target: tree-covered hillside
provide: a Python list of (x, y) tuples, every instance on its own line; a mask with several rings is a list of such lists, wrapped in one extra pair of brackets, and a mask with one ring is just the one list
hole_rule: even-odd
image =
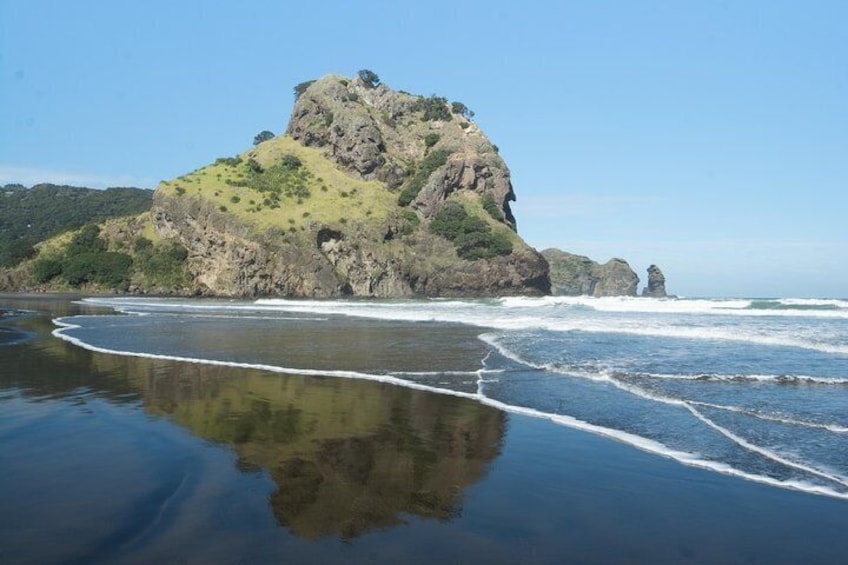
[(33, 245), (59, 233), (78, 228), (86, 224), (100, 222), (110, 218), (140, 214), (150, 209), (154, 191), (136, 188), (110, 188), (106, 190), (48, 184), (40, 184), (28, 189), (21, 185), (6, 185), (0, 189), (0, 267), (12, 266), (33, 255)]

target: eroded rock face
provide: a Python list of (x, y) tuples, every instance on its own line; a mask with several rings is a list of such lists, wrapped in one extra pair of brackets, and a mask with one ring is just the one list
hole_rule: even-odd
[[(431, 174), (411, 206), (431, 219), (449, 195), (461, 191), (490, 194), (508, 225), (515, 229), (515, 219), (508, 204), (515, 199), (508, 168), (494, 146), (475, 124), (460, 114), (451, 114), (451, 120), (422, 120), (422, 112), (419, 108), (423, 97), (394, 91), (383, 85), (369, 87), (360, 80), (328, 75), (314, 82), (298, 97), (286, 133), (307, 146), (325, 148), (325, 155), (351, 174), (366, 180), (382, 180), (392, 189), (400, 189), (412, 176), (429, 151), (443, 150), (451, 154), (446, 163)], [(425, 141), (428, 135), (439, 140), (429, 145)]]
[(556, 249), (547, 249), (541, 252), (550, 265), (551, 290), (553, 295), (576, 296), (582, 295), (598, 297), (611, 296), (636, 296), (639, 278), (626, 261), (615, 258), (602, 265), (587, 257), (569, 253)]
[(155, 226), (161, 236), (178, 241), (189, 251), (188, 268), (195, 281), (194, 294), (225, 296), (281, 296), (327, 298), (351, 296), (379, 297), (540, 295), (549, 293), (547, 262), (535, 250), (518, 243), (512, 255), (479, 261), (465, 261), (458, 259), (451, 243), (430, 234), (420, 233), (400, 244), (386, 239), (386, 234), (398, 231), (391, 220), (378, 226), (351, 223), (340, 229), (313, 223), (307, 231), (296, 234), (252, 234), (249, 227), (201, 199), (186, 197), (167, 197), (157, 192), (152, 213)]
[(642, 296), (658, 298), (668, 297), (665, 286), (665, 277), (660, 269), (657, 265), (652, 265), (647, 269), (648, 275), (648, 282), (647, 287), (643, 289)]

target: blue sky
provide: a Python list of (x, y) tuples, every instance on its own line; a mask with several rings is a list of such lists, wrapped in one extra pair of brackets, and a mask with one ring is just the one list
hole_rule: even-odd
[(848, 5), (848, 1), (666, 1), (496, 2), (430, 0), (426, 2), (132, 2), (0, 0), (0, 183), (60, 182), (92, 186), (132, 185), (148, 187), (247, 148), (258, 130), (283, 131), (293, 104), (292, 86), (330, 72), (353, 76), (361, 68), (374, 69), (388, 86), (422, 94), (438, 94), (467, 103), (510, 167), (518, 200), (514, 207), (520, 234), (537, 249), (553, 246), (604, 261), (614, 256), (627, 259), (645, 282), (647, 265), (657, 263), (666, 274), (669, 291), (685, 296), (767, 296), (848, 297)]

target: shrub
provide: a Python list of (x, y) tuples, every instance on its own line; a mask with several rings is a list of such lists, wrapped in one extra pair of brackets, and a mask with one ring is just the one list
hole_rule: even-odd
[(233, 157), (224, 157), (216, 159), (215, 164), (221, 164), (233, 167), (236, 167), (242, 163), (242, 159), (237, 156)]
[(268, 130), (263, 130), (254, 137), (253, 146), (257, 145), (261, 143), (269, 140), (274, 137), (274, 133)]
[(61, 261), (51, 258), (37, 260), (32, 266), (31, 273), (37, 284), (45, 283), (54, 278), (62, 274), (63, 268)]
[(373, 88), (377, 86), (380, 82), (378, 75), (372, 71), (367, 69), (363, 69), (358, 72), (358, 76), (367, 88)]
[(512, 252), (512, 244), (507, 236), (502, 233), (493, 232), (488, 224), (480, 218), (469, 215), (461, 204), (453, 201), (448, 201), (442, 207), (430, 223), (429, 229), (431, 233), (441, 236), (453, 243), (459, 257), (471, 261), (479, 259), (485, 259), (500, 255), (506, 255)]
[(73, 286), (79, 286), (85, 283), (95, 283), (113, 288), (126, 289), (128, 285), (130, 269), (133, 261), (129, 255), (113, 252), (87, 252), (68, 257), (64, 264), (62, 274), (66, 281)]
[(253, 173), (262, 174), (263, 170), (262, 166), (254, 158), (250, 158), (247, 163), (249, 170)]
[(294, 87), (294, 96), (296, 101), (316, 80), (308, 80), (310, 81), (305, 81), (298, 84)]
[(446, 163), (450, 153), (442, 148), (431, 152), (426, 156), (399, 196), (398, 203), (402, 206), (407, 206), (415, 199), (427, 180), (433, 172)]
[(485, 211), (494, 219), (498, 221), (503, 221), (503, 216), (499, 208), (496, 203), (494, 197), (488, 193), (483, 196), (482, 201), (482, 205)]
[(287, 168), (292, 169), (296, 169), (302, 167), (302, 162), (296, 155), (292, 154), (284, 154), (281, 160), (281, 165)]
[(150, 239), (140, 236), (135, 240), (133, 248), (136, 253), (146, 253), (151, 251), (153, 247), (153, 243)]
[(106, 251), (106, 242), (99, 237), (100, 231), (100, 227), (94, 224), (89, 224), (81, 229), (78, 233), (74, 235), (66, 251), (68, 255), (72, 255), (84, 253), (97, 253)]
[(424, 142), (425, 140), (425, 147), (429, 148), (435, 145), (440, 139), (440, 135), (436, 133), (428, 133), (425, 137)]
[(412, 106), (412, 111), (423, 111), (422, 121), (449, 121), (453, 118), (448, 106), (446, 98), (432, 95), (430, 97), (424, 98), (419, 98)]
[(240, 197), (237, 195), (233, 195), (230, 199), (231, 203), (235, 204), (240, 202)]
[(460, 115), (468, 119), (472, 118), (474, 116), (474, 112), (472, 111), (464, 104), (462, 102), (454, 101), (451, 105), (451, 109), (453, 113)]
[(134, 265), (152, 284), (172, 288), (188, 283), (188, 276), (183, 265), (188, 256), (188, 250), (178, 243), (173, 242), (159, 246), (147, 248), (144, 253), (137, 256)]

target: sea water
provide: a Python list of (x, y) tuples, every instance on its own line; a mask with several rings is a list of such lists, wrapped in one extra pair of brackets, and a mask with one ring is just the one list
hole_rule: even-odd
[(683, 463), (773, 486), (848, 499), (848, 301), (795, 299), (739, 300), (554, 297), (463, 300), (310, 301), (273, 299), (244, 301), (137, 298), (87, 298), (89, 305), (108, 306), (125, 315), (77, 316), (57, 319), (55, 335), (95, 351), (253, 368), (284, 373), (368, 379), (468, 398), (508, 411), (537, 417), (606, 436)]

